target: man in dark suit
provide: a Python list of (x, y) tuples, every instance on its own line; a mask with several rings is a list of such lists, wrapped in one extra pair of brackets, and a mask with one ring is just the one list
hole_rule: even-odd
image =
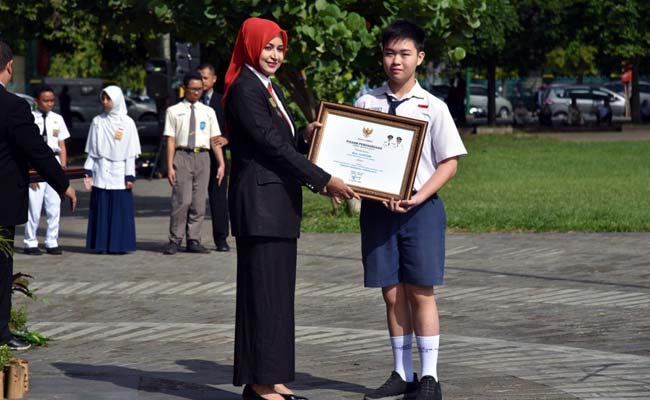
[[(212, 219), (212, 226), (213, 238), (217, 251), (222, 252), (226, 252), (230, 250), (227, 240), (229, 231), (227, 194), (228, 180), (228, 170), (219, 185), (216, 177), (219, 164), (211, 151), (210, 154), (210, 176), (208, 188), (209, 202)], [(197, 72), (201, 75), (203, 83), (204, 89), (203, 95), (201, 101), (215, 110), (218, 122), (222, 135), (227, 135), (225, 124), (225, 118), (223, 109), (221, 103), (222, 99), (222, 95), (214, 91), (214, 85), (217, 81), (217, 77), (215, 69), (213, 65), (208, 63), (203, 63), (198, 67)]]
[(0, 345), (7, 344), (11, 348), (17, 350), (27, 349), (31, 345), (14, 337), (8, 327), (11, 311), (11, 293), (13, 270), (13, 243), (16, 225), (25, 223), (28, 218), (29, 165), (33, 166), (51, 187), (58, 193), (66, 196), (71, 200), (72, 210), (76, 207), (76, 195), (55, 155), (43, 140), (35, 123), (27, 102), (6, 90), (6, 86), (11, 81), (13, 70), (13, 53), (7, 44), (0, 40), (0, 194), (0, 240), (6, 245), (0, 253)]

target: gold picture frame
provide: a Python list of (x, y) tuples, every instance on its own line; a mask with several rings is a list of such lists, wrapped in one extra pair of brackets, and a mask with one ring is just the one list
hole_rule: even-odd
[(410, 199), (428, 123), (423, 121), (330, 102), (321, 102), (318, 117), (323, 126), (314, 133), (308, 157), (314, 163), (332, 175), (340, 178), (363, 198), (382, 201), (394, 199)]

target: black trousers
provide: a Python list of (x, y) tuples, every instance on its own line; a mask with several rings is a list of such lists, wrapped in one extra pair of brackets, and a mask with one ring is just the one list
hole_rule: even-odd
[(225, 241), (229, 234), (229, 221), (227, 195), (228, 179), (228, 175), (227, 171), (219, 186), (216, 177), (218, 163), (212, 151), (210, 151), (210, 177), (208, 187), (209, 204), (212, 220), (212, 225), (213, 239), (216, 246), (220, 242)]
[(237, 237), (237, 281), (234, 371), (233, 384), (239, 386), (246, 384), (273, 384), (289, 382), (295, 380), (295, 339), (294, 306), (296, 271), (297, 240), (262, 237)]
[[(8, 342), (13, 337), (9, 329), (9, 324), (11, 313), (11, 292), (13, 273), (13, 253), (9, 254), (0, 251), (0, 344)], [(6, 240), (10, 240), (10, 246), (13, 252), (13, 243), (15, 232), (15, 226), (0, 226), (0, 237)]]

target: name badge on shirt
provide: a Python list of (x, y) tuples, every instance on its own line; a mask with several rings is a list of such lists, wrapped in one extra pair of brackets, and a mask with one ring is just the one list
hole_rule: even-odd
[(199, 127), (200, 125), (200, 130), (202, 130), (202, 131), (206, 129), (206, 121), (201, 121)]
[(54, 120), (56, 121), (53, 121), (53, 126), (54, 124), (52, 131), (52, 136), (56, 138), (57, 137), (59, 136), (59, 132), (60, 130), (58, 126), (58, 121)]
[(123, 128), (118, 128), (116, 132), (115, 133), (115, 139), (117, 140), (121, 140), (123, 136), (124, 132)]

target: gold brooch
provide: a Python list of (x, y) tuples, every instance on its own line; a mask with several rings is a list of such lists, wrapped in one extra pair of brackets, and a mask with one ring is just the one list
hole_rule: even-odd
[(274, 97), (269, 97), (269, 101), (271, 104), (273, 108), (277, 108), (277, 104), (273, 98)]

